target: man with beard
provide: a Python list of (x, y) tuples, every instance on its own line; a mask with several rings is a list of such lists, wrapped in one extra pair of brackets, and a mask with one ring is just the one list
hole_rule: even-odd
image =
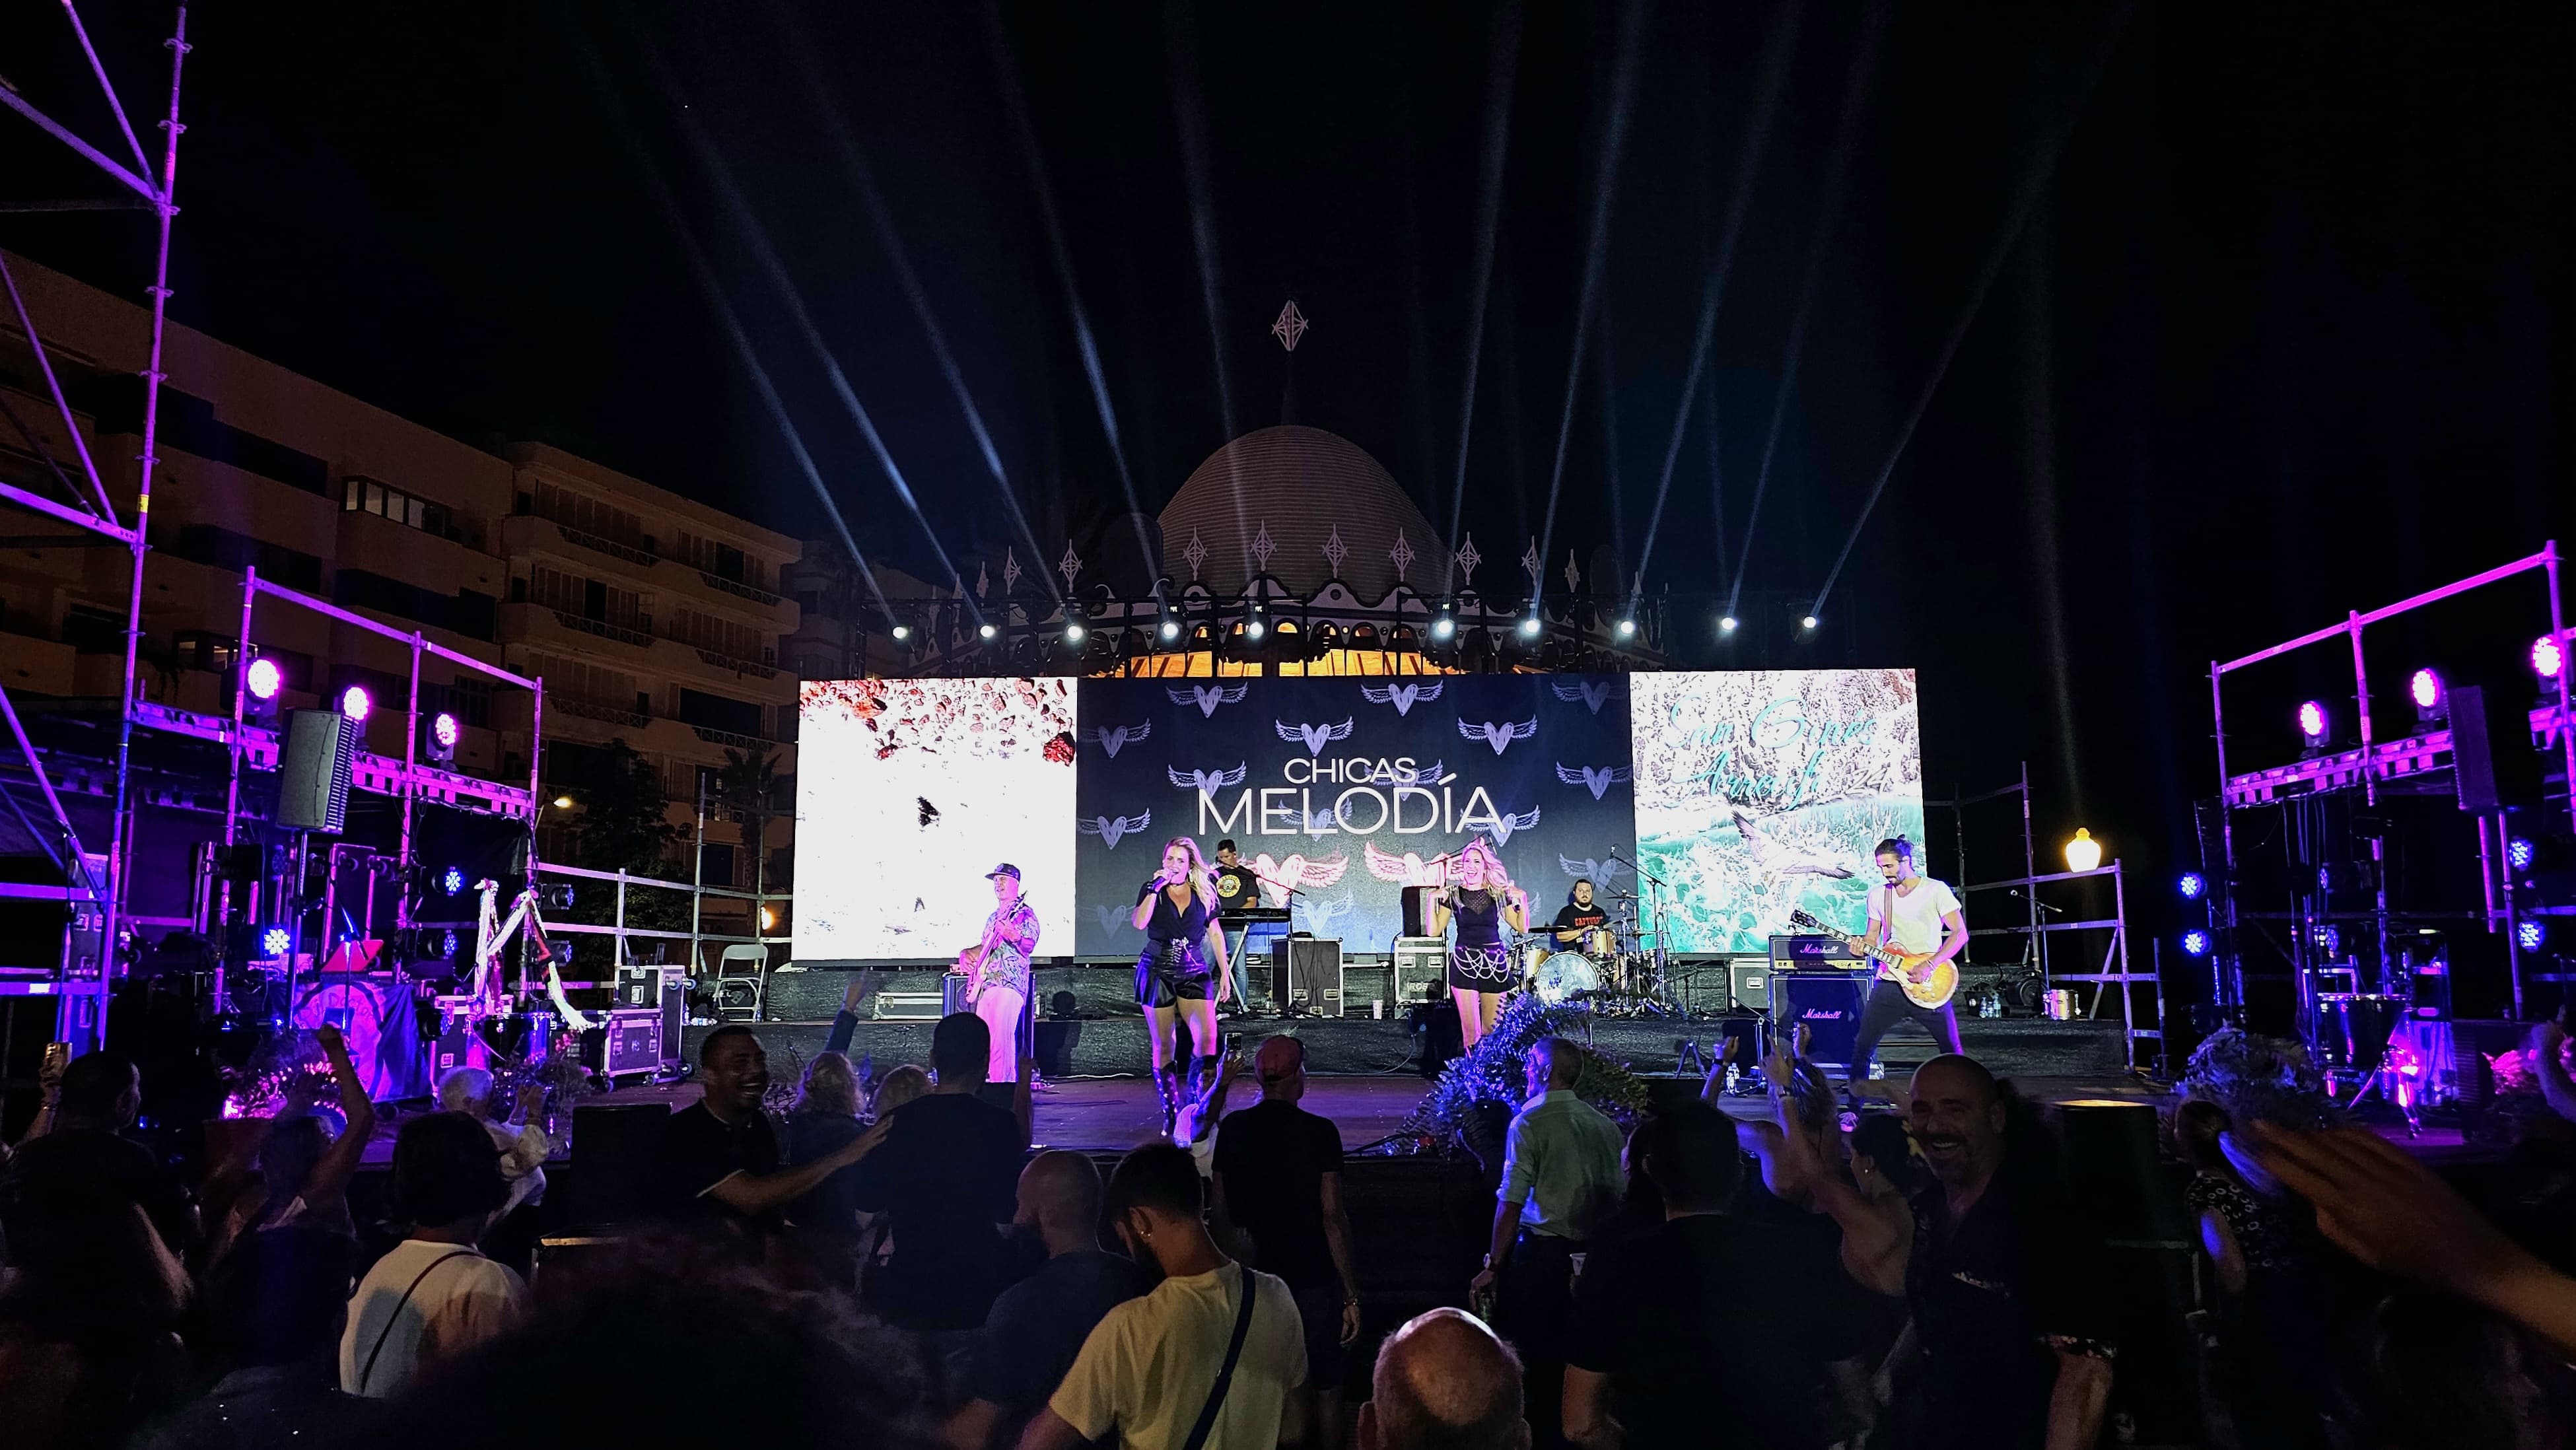
[(689, 1223), (722, 1223), (757, 1229), (774, 1228), (783, 1205), (811, 1191), (836, 1172), (858, 1162), (885, 1140), (891, 1121), (878, 1124), (832, 1152), (794, 1169), (779, 1170), (778, 1133), (762, 1107), (770, 1079), (765, 1050), (749, 1026), (731, 1025), (713, 1030), (700, 1046), (699, 1076), (704, 1088), (701, 1101), (672, 1115), (664, 1129), (657, 1166), (663, 1216)]
[(2043, 1164), (2017, 1160), (2007, 1149), (2005, 1092), (1987, 1069), (1965, 1056), (1947, 1053), (1924, 1064), (1913, 1077), (1909, 1120), (1935, 1180), (1914, 1199), (1915, 1231), (1905, 1279), (1921, 1354), (1921, 1446), (1929, 1450), (2081, 1450), (2095, 1444), (2111, 1380), (2110, 1351), (2098, 1336), (2078, 1267), (2093, 1262)]

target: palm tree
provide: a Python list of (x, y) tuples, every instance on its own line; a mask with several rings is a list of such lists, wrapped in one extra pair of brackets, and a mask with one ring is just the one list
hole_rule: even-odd
[(717, 771), (715, 780), (716, 802), (721, 812), (739, 822), (754, 862), (754, 894), (766, 896), (766, 826), (778, 813), (776, 799), (780, 778), (774, 751), (726, 748), (727, 763)]

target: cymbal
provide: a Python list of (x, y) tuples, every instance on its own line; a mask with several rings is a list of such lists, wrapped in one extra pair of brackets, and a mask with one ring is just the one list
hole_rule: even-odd
[(1638, 899), (1634, 893), (1624, 892), (1612, 892), (1607, 899), (1614, 900), (1634, 901)]

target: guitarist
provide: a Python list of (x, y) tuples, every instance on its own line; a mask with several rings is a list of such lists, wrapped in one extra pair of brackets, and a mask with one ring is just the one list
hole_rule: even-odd
[[(1920, 874), (1916, 844), (1899, 837), (1880, 841), (1872, 853), (1885, 883), (1868, 892), (1868, 930), (1861, 943), (1865, 949), (1889, 944), (1909, 956), (1932, 955), (1905, 974), (1918, 983), (1926, 981), (1940, 965), (1951, 961), (1969, 941), (1958, 898), (1945, 883)], [(1854, 1086), (1866, 1079), (1880, 1039), (1899, 1021), (1913, 1021), (1927, 1030), (1945, 1054), (1961, 1051), (1955, 1011), (1947, 1000), (1935, 1009), (1916, 1006), (1890, 974), (1904, 969), (1881, 965), (1861, 1013), (1848, 1070), (1848, 1079)]]
[(1032, 989), (1032, 954), (1040, 933), (1037, 915), (1023, 896), (1020, 868), (1005, 862), (987, 874), (997, 903), (977, 944), (960, 953), (956, 968), (968, 976), (968, 1008), (984, 1020), (989, 1030), (988, 1082), (1000, 1083), (1017, 1080), (1019, 1056), (1026, 1045), (1023, 1028)]

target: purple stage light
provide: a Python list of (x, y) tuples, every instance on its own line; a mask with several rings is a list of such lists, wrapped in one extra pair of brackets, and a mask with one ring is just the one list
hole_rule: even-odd
[(2309, 744), (2322, 744), (2327, 733), (2329, 721), (2325, 707), (2319, 701), (2309, 700), (2298, 706), (2297, 721), (2302, 734)]
[(352, 722), (363, 722), (368, 718), (372, 707), (371, 695), (364, 686), (352, 684), (343, 692), (340, 702), (341, 713)]
[(2199, 873), (2186, 872), (2178, 880), (2178, 892), (2185, 900), (2198, 900), (2206, 890), (2206, 880)]
[(2198, 928), (2186, 932), (2181, 939), (2181, 947), (2187, 955), (2197, 958), (2206, 955), (2210, 948), (2211, 942), (2208, 933)]
[(2537, 952), (2546, 941), (2546, 930), (2543, 923), (2536, 919), (2526, 919), (2517, 924), (2515, 941), (2523, 952)]
[(2530, 662), (2536, 674), (2544, 680), (2554, 680), (2559, 676), (2565, 666), (2565, 652), (2560, 640), (2551, 636), (2545, 636), (2535, 641), (2530, 651)]
[(442, 748), (452, 750), (459, 741), (460, 729), (456, 716), (446, 712), (441, 712), (434, 716), (432, 723), (432, 738)]
[(2506, 849), (2506, 856), (2509, 868), (2515, 872), (2528, 871), (2535, 862), (2537, 853), (2535, 843), (2527, 838), (2516, 837), (2510, 840)]
[(2409, 681), (2409, 693), (2419, 711), (2429, 711), (2434, 709), (2442, 700), (2442, 682), (2437, 673), (2429, 668), (2423, 668), (2414, 672)]
[(282, 684), (282, 673), (275, 661), (267, 658), (253, 659), (249, 666), (246, 678), (247, 689), (251, 696), (262, 701), (273, 699), (278, 693)]
[(284, 958), (292, 944), (291, 933), (283, 926), (269, 926), (262, 933), (260, 945), (263, 955), (268, 958)]

